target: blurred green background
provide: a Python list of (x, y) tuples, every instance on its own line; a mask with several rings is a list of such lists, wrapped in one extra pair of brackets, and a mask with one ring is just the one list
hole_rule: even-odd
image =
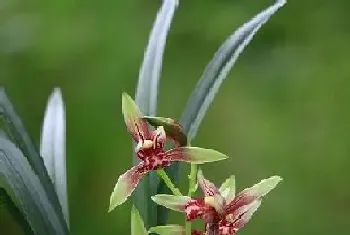
[[(261, 208), (240, 234), (305, 235), (349, 234), (350, 204), (350, 104), (350, 26), (349, 1), (340, 0), (328, 1), (290, 1), (258, 34), (243, 54), (221, 89), (209, 111), (193, 145), (217, 149), (229, 155), (230, 160), (206, 165), (204, 169), (206, 176), (218, 185), (231, 174), (235, 174), (239, 190), (274, 174), (280, 174), (284, 179), (283, 183), (267, 197)], [(47, 99), (53, 87), (60, 86), (66, 103), (67, 115), (67, 155), (71, 232), (76, 235), (99, 234), (130, 234), (130, 200), (107, 215), (110, 194), (119, 175), (131, 166), (131, 137), (126, 133), (121, 113), (121, 91), (134, 94), (139, 68), (152, 24), (161, 1), (157, 0), (104, 0), (98, 1), (82, 0), (38, 1), (0, 0), (0, 84), (4, 85), (29, 131), (38, 144), (41, 124)], [(274, 0), (181, 0), (167, 43), (159, 97), (159, 115), (179, 118), (191, 91), (205, 66), (221, 43), (234, 29)], [(23, 234), (4, 209), (0, 207), (0, 234)], [(170, 223), (182, 222), (182, 217), (174, 212)], [(183, 172), (182, 187), (186, 186), (186, 172)]]

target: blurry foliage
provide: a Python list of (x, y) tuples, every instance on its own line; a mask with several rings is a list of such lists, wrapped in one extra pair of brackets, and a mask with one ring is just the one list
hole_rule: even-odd
[[(264, 27), (241, 57), (220, 91), (205, 119), (195, 144), (208, 148), (214, 148), (231, 156), (230, 160), (212, 164), (204, 169), (214, 182), (220, 182), (233, 172), (236, 176), (238, 190), (272, 174), (281, 175), (285, 180), (257, 214), (259, 219), (254, 219), (240, 234), (328, 235), (331, 230), (343, 235), (348, 232), (347, 223), (350, 217), (350, 189), (348, 185), (350, 158), (350, 67), (348, 63), (350, 56), (350, 16), (348, 12), (350, 2), (342, 0), (323, 2), (314, 0), (304, 1), (291, 1)], [(5, 86), (30, 132), (38, 143), (40, 126), (47, 97), (54, 86), (61, 86), (67, 108), (67, 158), (71, 228), (72, 234), (130, 234), (130, 202), (107, 214), (109, 194), (118, 176), (131, 165), (131, 140), (125, 129), (121, 113), (121, 91), (133, 93), (143, 52), (155, 14), (161, 2), (156, 0), (94, 1), (65, 0), (59, 1), (38, 1), (0, 0), (0, 83)], [(182, 0), (174, 21), (167, 45), (160, 91), (160, 115), (178, 118), (192, 89), (204, 67), (220, 44), (233, 30), (259, 10), (270, 4), (270, 0)], [(0, 222), (1, 234), (21, 234), (6, 209), (0, 205)], [(184, 218), (174, 213), (170, 220), (174, 223)]]

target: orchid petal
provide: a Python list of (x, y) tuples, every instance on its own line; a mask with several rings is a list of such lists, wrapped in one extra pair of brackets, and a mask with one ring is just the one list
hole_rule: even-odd
[(251, 203), (247, 205), (243, 206), (236, 211), (233, 216), (234, 220), (234, 222), (233, 226), (235, 229), (235, 231), (237, 231), (243, 227), (244, 227), (245, 224), (248, 223), (255, 211), (259, 208), (261, 204), (261, 200), (259, 199), (260, 200), (256, 200)]
[(46, 109), (42, 128), (40, 148), (40, 154), (44, 161), (45, 166), (52, 181), (56, 191), (62, 210), (62, 211), (68, 227), (69, 223), (68, 198), (67, 193), (66, 158), (66, 121), (64, 104), (61, 92), (59, 88), (55, 88), (49, 98)]
[(178, 147), (180, 148), (175, 148), (170, 150), (165, 153), (165, 157), (169, 158), (170, 161), (180, 161), (195, 164), (202, 164), (206, 162), (212, 162), (222, 160), (228, 158), (227, 156), (217, 151), (211, 149), (207, 149), (195, 147)]
[(186, 205), (185, 210), (186, 216), (186, 220), (189, 221), (197, 219), (201, 219), (206, 223), (211, 223), (215, 221), (218, 217), (218, 214), (214, 207), (207, 203), (205, 200), (201, 199), (191, 199)]
[(217, 194), (220, 194), (219, 190), (217, 188), (213, 183), (206, 179), (205, 178), (201, 169), (199, 169), (197, 174), (197, 178), (198, 184), (202, 191), (205, 197), (209, 196), (213, 196)]
[(184, 133), (180, 124), (180, 123), (173, 119), (169, 118), (159, 117), (155, 117), (145, 116), (144, 119), (151, 125), (155, 127), (159, 126), (163, 126), (168, 137), (169, 137), (180, 144), (180, 146), (186, 146), (187, 144), (187, 137), (185, 133)]
[(235, 196), (235, 177), (236, 176), (232, 175), (227, 179), (226, 179), (222, 185), (220, 186), (219, 191), (222, 196), (223, 197), (224, 197), (226, 201), (231, 201)]
[(159, 194), (151, 197), (154, 202), (167, 208), (172, 210), (180, 212), (184, 212), (185, 207), (187, 203), (191, 200), (191, 198), (187, 196), (176, 196), (164, 194)]
[(133, 167), (125, 173), (119, 177), (119, 178), (110, 197), (109, 213), (111, 211), (117, 206), (125, 202), (126, 200), (132, 193), (136, 187), (140, 180), (148, 171), (143, 170), (143, 162), (138, 165)]
[(131, 235), (147, 235), (148, 233), (144, 225), (144, 223), (138, 211), (135, 206), (132, 207), (131, 216)]
[(149, 233), (155, 233), (161, 235), (185, 235), (185, 228), (183, 226), (177, 225), (167, 225), (165, 226), (161, 226), (153, 227), (149, 229)]
[(141, 111), (139, 109), (135, 102), (127, 93), (123, 93), (122, 96), (122, 110), (124, 117), (125, 122), (128, 130), (134, 139), (134, 140), (138, 142), (141, 138), (145, 139), (149, 139), (151, 135), (150, 134), (148, 127), (148, 125), (146, 121), (142, 119), (143, 115)]
[(247, 205), (258, 199), (262, 198), (264, 196), (269, 192), (276, 187), (278, 183), (282, 180), (282, 178), (278, 176), (273, 176), (271, 177), (263, 180), (250, 188), (245, 189), (238, 194), (231, 202), (227, 202), (226, 211), (227, 213), (231, 213), (233, 212), (242, 206)]

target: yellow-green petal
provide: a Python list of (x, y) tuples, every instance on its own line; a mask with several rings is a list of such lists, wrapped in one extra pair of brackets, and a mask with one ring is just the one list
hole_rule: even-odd
[(183, 212), (185, 208), (185, 206), (191, 199), (190, 197), (186, 196), (176, 196), (164, 194), (160, 194), (153, 196), (152, 199), (154, 202), (167, 208), (176, 211)]
[(220, 186), (219, 190), (220, 194), (224, 197), (226, 201), (228, 201), (232, 200), (235, 196), (235, 177), (236, 176), (232, 175), (227, 179), (226, 179), (222, 185)]
[(180, 148), (175, 148), (170, 150), (165, 153), (165, 157), (169, 158), (169, 160), (174, 161), (181, 161), (194, 164), (202, 164), (208, 162), (212, 162), (222, 160), (228, 158), (227, 156), (215, 150), (211, 149), (207, 149), (196, 147), (178, 147)]
[(185, 233), (185, 228), (183, 226), (177, 225), (168, 225), (164, 226), (161, 226), (153, 227), (149, 229), (149, 233), (155, 233), (161, 235), (184, 235)]

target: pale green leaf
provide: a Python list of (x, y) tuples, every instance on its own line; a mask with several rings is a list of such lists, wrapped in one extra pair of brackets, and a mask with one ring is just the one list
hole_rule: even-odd
[(144, 223), (139, 213), (135, 207), (136, 206), (133, 206), (131, 212), (131, 235), (147, 235), (148, 233), (144, 225)]

